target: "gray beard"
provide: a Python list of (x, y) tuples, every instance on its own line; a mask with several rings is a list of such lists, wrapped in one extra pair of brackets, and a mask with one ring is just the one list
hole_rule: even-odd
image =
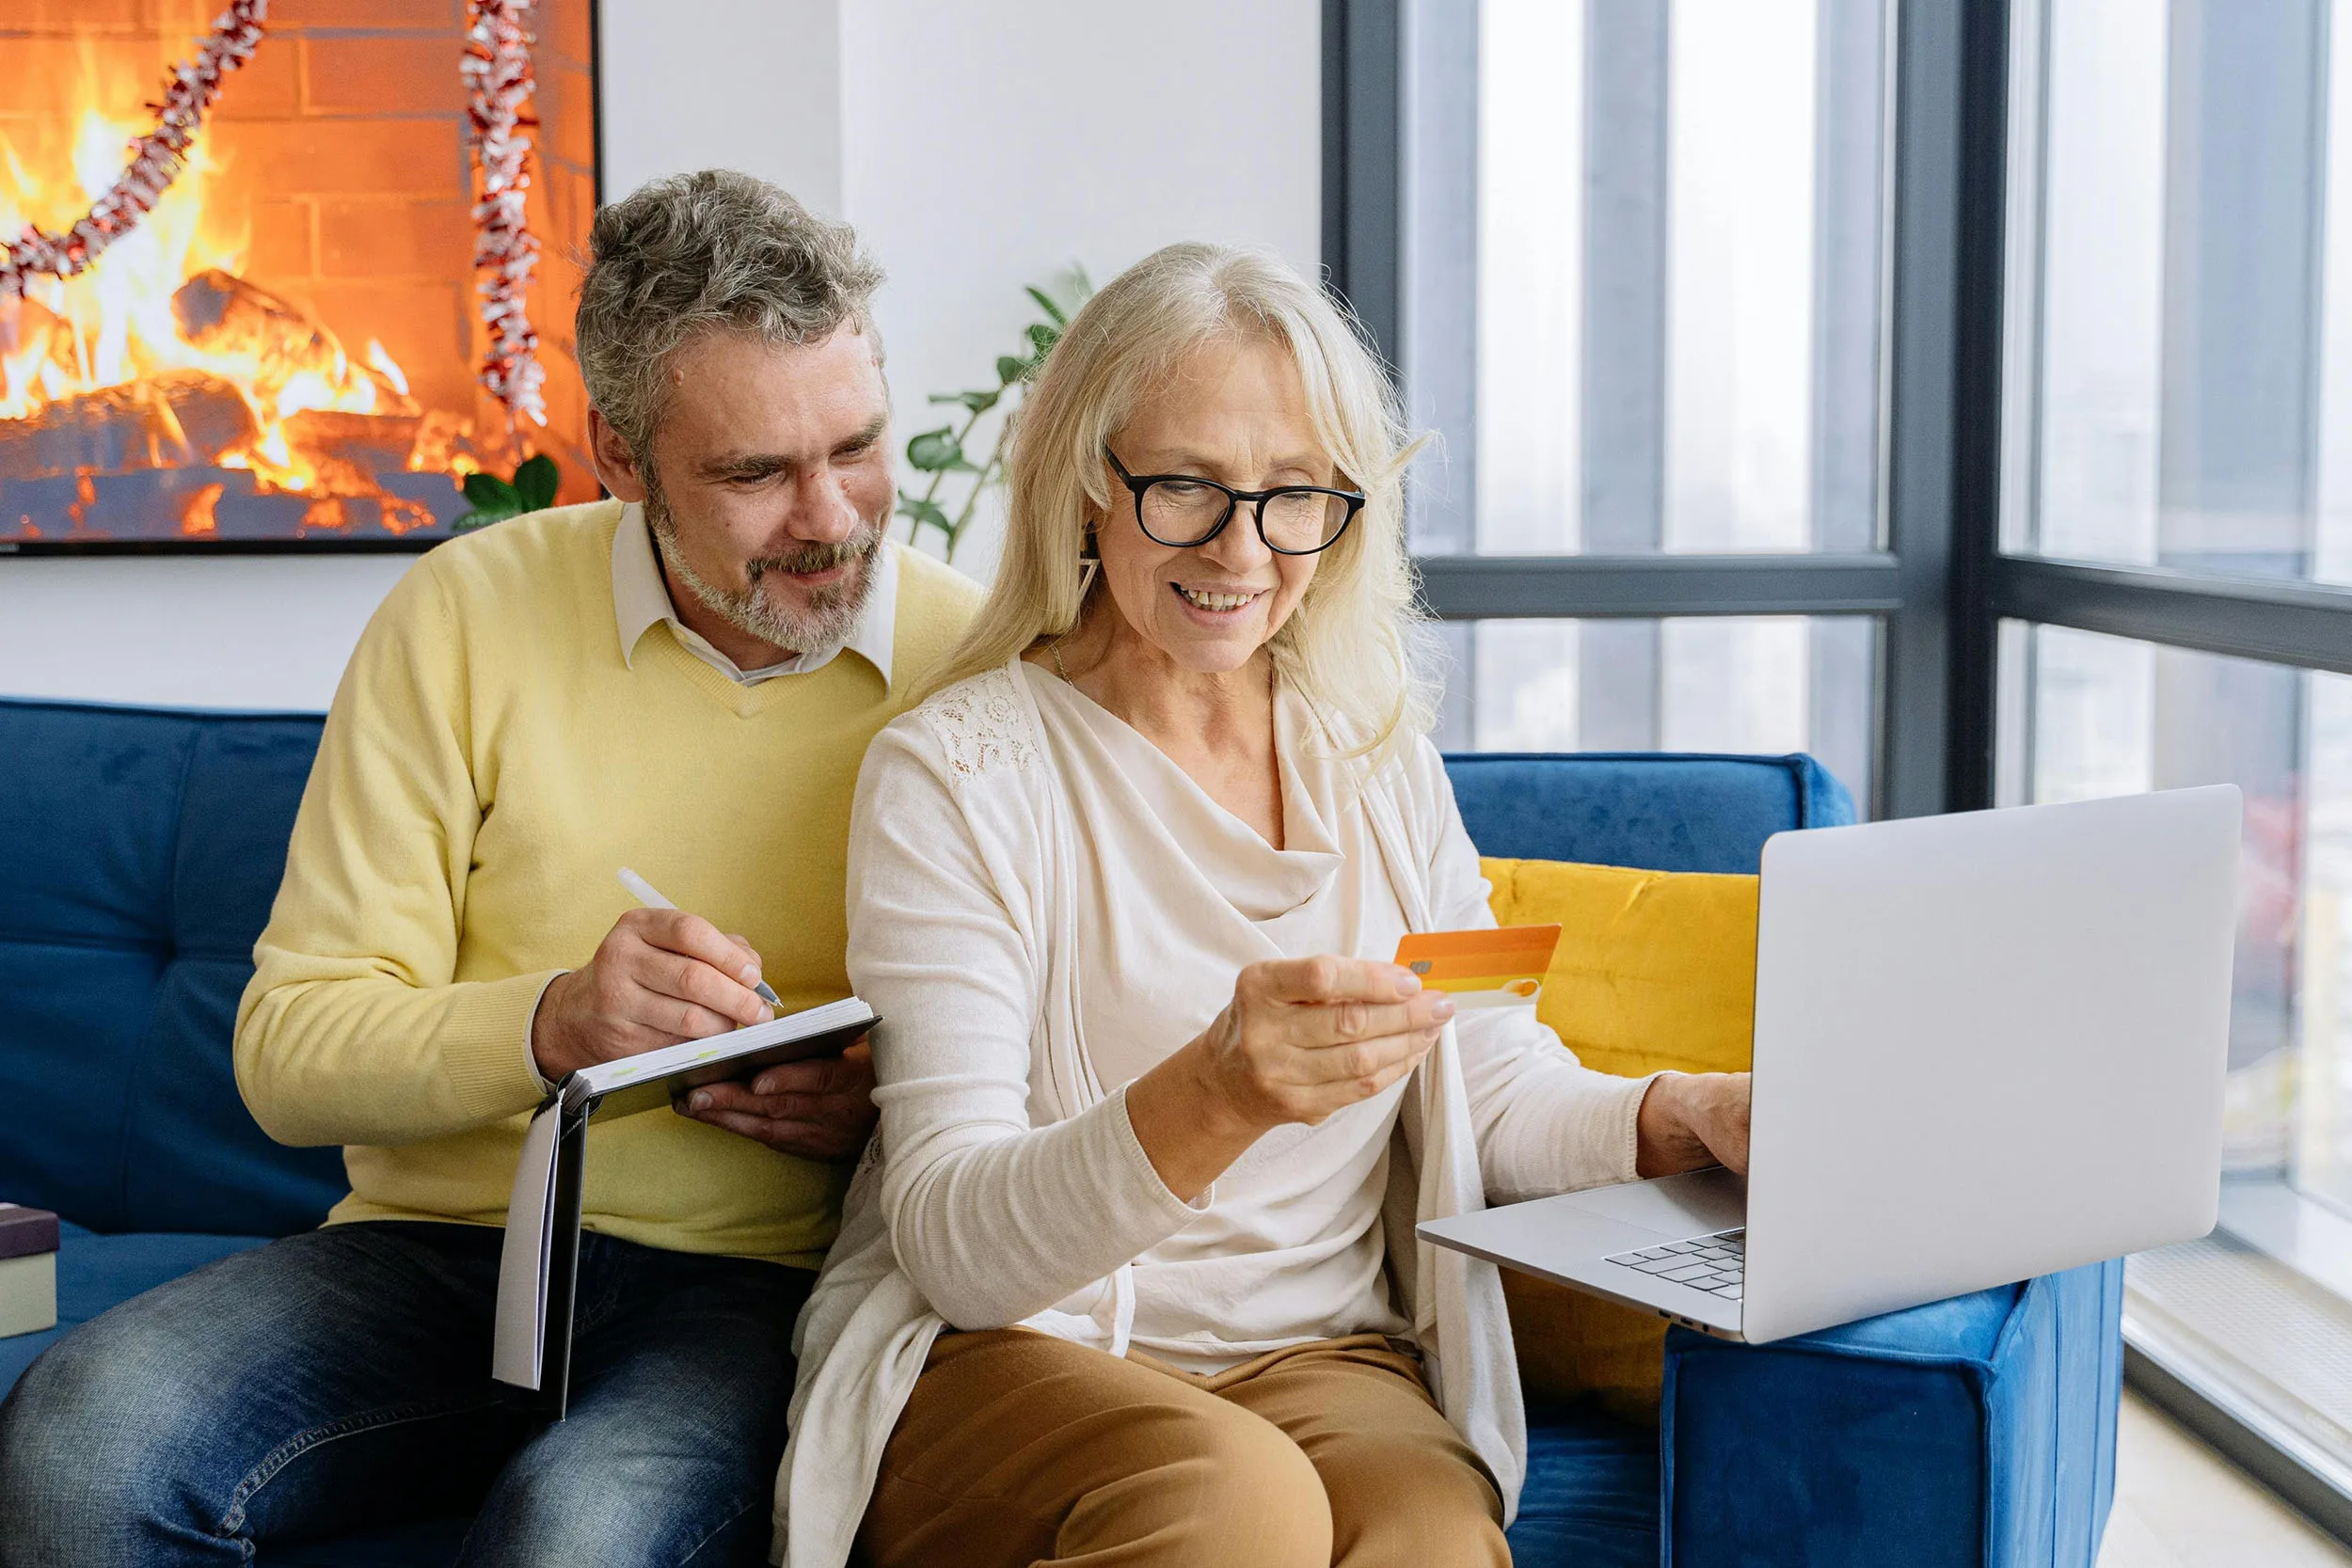
[[(871, 593), (875, 577), (872, 562), (885, 536), (878, 525), (864, 522), (850, 538), (834, 544), (811, 544), (782, 556), (754, 558), (746, 562), (747, 584), (740, 592), (722, 588), (696, 573), (678, 546), (676, 525), (659, 484), (648, 470), (644, 514), (667, 565), (703, 606), (736, 629), (776, 647), (797, 653), (838, 646), (849, 640)], [(854, 569), (840, 581), (809, 590), (806, 609), (789, 610), (772, 601), (760, 585), (766, 571), (803, 573), (821, 571), (850, 562)]]

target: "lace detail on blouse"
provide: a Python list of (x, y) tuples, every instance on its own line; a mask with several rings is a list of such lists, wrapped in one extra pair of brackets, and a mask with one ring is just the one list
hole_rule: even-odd
[(1037, 757), (1037, 748), (1014, 685), (1015, 673), (1002, 669), (978, 675), (944, 692), (919, 710), (940, 743), (952, 771), (959, 781), (974, 778), (1002, 766), (1025, 769)]

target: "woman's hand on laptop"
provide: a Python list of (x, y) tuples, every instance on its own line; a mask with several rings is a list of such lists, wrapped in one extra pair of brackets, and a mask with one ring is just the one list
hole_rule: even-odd
[(1668, 1072), (1652, 1081), (1637, 1115), (1637, 1177), (1647, 1180), (1718, 1164), (1744, 1175), (1748, 1163), (1750, 1115), (1750, 1075), (1746, 1073), (1687, 1074)]

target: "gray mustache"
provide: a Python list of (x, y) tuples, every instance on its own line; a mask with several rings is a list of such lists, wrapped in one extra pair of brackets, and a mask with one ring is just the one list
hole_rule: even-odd
[(830, 544), (812, 544), (785, 555), (751, 559), (745, 563), (749, 580), (754, 583), (767, 571), (799, 574), (820, 572), (869, 557), (883, 537), (879, 530), (868, 530), (843, 541)]

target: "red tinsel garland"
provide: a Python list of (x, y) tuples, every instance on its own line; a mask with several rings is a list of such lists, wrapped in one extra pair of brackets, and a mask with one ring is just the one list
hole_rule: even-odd
[(526, 19), (534, 0), (470, 0), (467, 47), (460, 68), (469, 91), (469, 115), (481, 185), (473, 214), (476, 229), (474, 264), (480, 274), (481, 314), (491, 338), (480, 375), (481, 382), (513, 415), (547, 422), (539, 389), (545, 373), (536, 357), (537, 336), (529, 320), (525, 302), (540, 246), (527, 226), (528, 155), (532, 143), (520, 129), (538, 122), (528, 111), (534, 90)]
[(184, 155), (221, 88), (222, 78), (250, 58), (264, 32), (268, 0), (232, 0), (194, 58), (174, 68), (153, 131), (131, 143), (129, 165), (115, 184), (96, 199), (87, 214), (63, 234), (49, 233), (30, 225), (8, 245), (0, 266), (0, 300), (21, 296), (34, 274), (69, 278), (89, 268), (109, 244), (128, 233), (151, 212), (184, 166)]
[[(526, 224), (530, 140), (521, 128), (537, 123), (528, 111), (534, 88), (525, 21), (534, 0), (471, 0), (462, 73), (469, 90), (469, 118), (480, 176), (474, 260), (490, 342), (480, 376), (485, 387), (514, 414), (545, 424), (536, 333), (529, 322), (525, 296), (534, 275), (539, 245)], [(0, 300), (20, 296), (36, 274), (69, 278), (89, 268), (107, 246), (137, 227), (177, 178), (225, 76), (249, 59), (264, 33), (268, 0), (231, 0), (195, 56), (174, 69), (153, 130), (132, 143), (126, 171), (68, 231), (56, 235), (29, 224), (0, 259)]]

